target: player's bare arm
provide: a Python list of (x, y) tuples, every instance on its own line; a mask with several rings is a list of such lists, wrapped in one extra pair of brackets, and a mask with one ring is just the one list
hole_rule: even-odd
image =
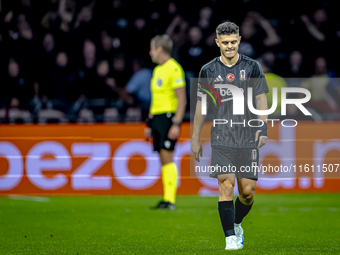
[[(268, 110), (267, 99), (265, 93), (261, 93), (263, 94), (260, 94), (255, 97), (257, 104), (257, 109), (260, 110)], [(255, 140), (256, 142), (260, 138), (259, 143), (257, 148), (260, 148), (265, 145), (267, 141), (267, 137), (263, 136), (258, 137), (261, 131), (259, 130), (258, 130), (255, 135)], [(259, 115), (258, 118), (266, 123), (267, 121), (268, 115)]]
[(192, 154), (196, 161), (200, 162), (199, 156), (203, 157), (203, 149), (202, 145), (200, 141), (200, 137), (204, 122), (205, 122), (206, 115), (202, 115), (201, 112), (201, 102), (199, 99), (197, 102), (195, 114), (194, 119), (194, 126), (192, 140), (191, 150)]
[(168, 133), (168, 138), (174, 140), (178, 138), (180, 131), (180, 123), (182, 122), (185, 112), (187, 102), (186, 97), (186, 86), (178, 88), (175, 91), (178, 102), (176, 113), (173, 120), (173, 124), (170, 129)]

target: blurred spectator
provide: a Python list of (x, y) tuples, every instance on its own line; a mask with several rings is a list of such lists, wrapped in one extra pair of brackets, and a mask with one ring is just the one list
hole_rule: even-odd
[(111, 76), (113, 76), (115, 78), (118, 87), (124, 87), (127, 82), (129, 78), (129, 71), (126, 66), (126, 59), (124, 55), (125, 54), (116, 54), (114, 57), (112, 65), (112, 69)]
[(60, 18), (60, 22), (59, 29), (64, 32), (69, 32), (71, 28), (70, 24), (72, 21), (74, 17), (76, 9), (76, 1), (74, 0), (59, 0), (58, 14)]
[[(134, 20), (132, 24), (131, 34), (136, 38), (143, 38), (143, 40), (139, 40), (137, 50), (132, 54), (136, 57), (141, 57), (147, 59), (148, 55), (148, 51), (144, 50), (139, 50), (140, 49), (146, 49), (150, 47), (149, 37), (150, 38), (152, 38), (152, 33), (151, 35), (149, 28), (148, 30), (148, 25), (149, 25), (145, 17), (140, 16), (135, 19)], [(128, 49), (132, 49), (136, 47), (135, 43), (137, 43), (133, 40), (129, 40), (127, 46)]]
[(29, 23), (25, 14), (21, 13), (14, 17), (13, 18), (13, 22), (8, 32), (9, 37), (7, 41), (5, 39), (6, 45), (5, 45), (7, 53), (10, 52), (11, 57), (15, 57), (17, 61), (19, 61), (22, 68), (28, 73), (34, 70), (35, 65), (39, 55), (38, 46), (34, 37), (33, 30), (30, 23)]
[(265, 36), (262, 42), (267, 49), (276, 46), (281, 43), (281, 39), (280, 37), (275, 30), (273, 26), (269, 21), (269, 20), (264, 17), (259, 13), (255, 11), (249, 11), (247, 15), (265, 32)]
[(23, 123), (23, 122), (27, 123), (31, 123), (32, 121), (32, 117), (31, 115), (27, 110), (23, 110), (20, 106), (20, 100), (17, 98), (13, 97), (11, 100), (9, 109), (8, 110), (8, 119), (9, 123)]
[(44, 95), (40, 98), (36, 96), (32, 99), (34, 106), (33, 114), (36, 115), (37, 115), (40, 110), (47, 109), (53, 109), (53, 104), (50, 100), (47, 95)]
[[(120, 93), (122, 90), (122, 88), (119, 88), (117, 85), (116, 79), (112, 77), (107, 77), (105, 81), (105, 83), (108, 87), (110, 90), (110, 102), (111, 106), (116, 106), (117, 100), (121, 98)], [(120, 107), (122, 106), (122, 102), (120, 102)]]
[(309, 34), (317, 41), (322, 42), (326, 40), (326, 35), (325, 35), (327, 23), (328, 18), (325, 10), (323, 9), (319, 9), (315, 11), (313, 15), (313, 19), (311, 20), (308, 15), (304, 14), (300, 17), (302, 22), (304, 23)]
[(73, 26), (76, 13), (76, 0), (59, 0), (56, 9), (56, 4), (53, 4), (51, 9), (42, 17), (41, 24), (46, 30), (53, 33), (56, 44), (70, 52), (74, 49), (79, 42), (77, 38), (74, 33)]
[(145, 67), (146, 62), (142, 59), (135, 58), (132, 62), (133, 75), (131, 77), (125, 87), (125, 91), (129, 94), (126, 94), (124, 98), (125, 102), (134, 107), (138, 106), (142, 109), (142, 113), (143, 119), (146, 119), (150, 105), (151, 100), (150, 83), (152, 76), (152, 70)]
[(109, 76), (110, 67), (109, 66), (109, 62), (106, 60), (102, 60), (98, 62), (96, 69), (97, 77), (95, 82), (96, 86), (96, 88), (94, 92), (93, 90), (94, 96), (92, 97), (101, 98), (105, 98), (110, 99), (115, 98), (115, 100), (118, 96), (117, 93), (118, 93), (112, 84), (114, 83), (112, 80), (113, 78)]
[(109, 72), (109, 64), (107, 60), (102, 60), (98, 62), (97, 67), (97, 73), (99, 77), (106, 78)]
[(19, 37), (23, 38), (24, 40), (31, 41), (33, 38), (33, 33), (32, 29), (30, 25), (26, 19), (26, 17), (24, 14), (20, 14), (18, 17), (17, 24), (18, 31), (19, 33)]
[(67, 53), (63, 51), (61, 51), (56, 54), (55, 61), (55, 65), (53, 69), (52, 69), (49, 74), (51, 83), (51, 92), (50, 97), (53, 98), (63, 99), (64, 98), (70, 100), (72, 99), (72, 91), (71, 93), (72, 86), (76, 79), (75, 74), (71, 69), (71, 66), (69, 62), (69, 58)]
[(96, 59), (96, 47), (94, 43), (90, 40), (89, 39), (85, 39), (84, 41), (83, 48), (84, 66), (89, 69), (94, 67)]
[(86, 32), (86, 29), (89, 29), (90, 27), (85, 25), (89, 24), (92, 20), (93, 15), (92, 10), (93, 9), (89, 6), (85, 6), (81, 8), (81, 9), (77, 15), (76, 22), (75, 20), (74, 27), (76, 29), (78, 29), (83, 26), (83, 31), (81, 32)]
[(291, 52), (288, 57), (288, 66), (284, 69), (287, 70), (288, 70), (285, 75), (288, 78), (296, 78), (309, 77), (310, 75), (308, 71), (307, 70), (307, 63), (305, 63), (304, 58), (301, 52), (297, 50), (295, 50)]
[(210, 32), (210, 31), (215, 29), (215, 26), (213, 29), (212, 24), (213, 11), (211, 7), (207, 6), (200, 8), (198, 21), (197, 23), (198, 25), (201, 29), (204, 35), (207, 36)]
[(146, 63), (146, 61), (142, 59), (138, 58), (135, 58), (132, 62), (133, 75), (131, 77), (125, 87), (126, 92), (127, 92), (135, 96), (137, 100), (148, 103), (150, 103), (151, 99), (150, 87), (150, 83), (152, 76), (152, 70), (149, 68), (145, 67)]
[[(27, 107), (27, 101), (31, 102), (29, 108), (33, 111), (32, 104), (33, 98), (41, 100), (46, 97), (53, 105), (54, 109), (59, 109), (62, 103), (67, 99), (72, 101), (73, 106), (86, 105), (90, 108), (96, 98), (103, 98), (109, 102), (109, 107), (123, 109), (128, 102), (136, 103), (144, 90), (131, 93), (126, 88), (139, 74), (131, 65), (134, 59), (143, 59), (152, 66), (148, 55), (150, 40), (156, 34), (168, 33), (174, 42), (172, 56), (181, 63), (186, 73), (186, 79), (197, 76), (200, 68), (218, 53), (215, 31), (217, 25), (227, 19), (237, 23), (240, 27), (241, 42), (239, 52), (253, 58), (261, 57), (272, 68), (270, 72), (283, 77), (289, 77), (288, 86), (300, 86), (300, 77), (309, 77), (313, 75), (315, 53), (327, 60), (327, 71), (328, 79), (340, 73), (337, 63), (337, 46), (340, 41), (340, 30), (337, 25), (336, 3), (332, 1), (312, 2), (302, 8), (294, 1), (279, 1), (281, 13), (269, 11), (268, 7), (269, 1), (254, 1), (250, 0), (234, 1), (226, 6), (224, 1), (216, 0), (199, 3), (194, 1), (116, 0), (105, 1), (89, 0), (49, 0), (45, 1), (18, 0), (14, 1), (2, 1), (1, 9), (0, 44), (0, 72), (4, 89), (0, 96), (1, 107), (8, 107), (13, 97), (18, 99), (22, 108)], [(332, 78), (327, 84), (313, 87), (310, 79), (305, 82), (323, 100), (327, 100), (327, 94), (332, 97), (333, 101), (340, 102), (340, 90), (337, 82)], [(321, 112), (336, 111), (337, 105), (328, 100)], [(239, 11), (225, 15), (226, 9)], [(70, 110), (69, 104), (64, 103), (64, 109)], [(323, 60), (319, 60), (317, 65), (321, 66)], [(313, 77), (321, 74), (314, 73)]]
[(172, 57), (178, 61), (179, 61), (180, 57), (180, 50), (185, 44), (188, 41), (188, 37), (189, 23), (179, 15), (176, 15), (173, 19), (169, 25), (166, 30), (166, 34), (168, 34), (171, 38), (172, 39), (174, 44), (173, 47)]
[(74, 36), (72, 36), (78, 40), (82, 40), (86, 38), (86, 37), (91, 38), (95, 38), (96, 32), (94, 28), (93, 15), (93, 8), (94, 2), (92, 2), (89, 5), (82, 7), (76, 16), (76, 18), (73, 27), (74, 31), (73, 32)]
[[(72, 64), (70, 64), (69, 55), (66, 51), (60, 51), (55, 54), (53, 61), (51, 65), (48, 60), (53, 57), (46, 54), (45, 57), (47, 59), (42, 59), (42, 66), (37, 78), (39, 82), (38, 83), (38, 93), (36, 93), (39, 97), (46, 96), (51, 99), (56, 99), (60, 101), (68, 100), (69, 101), (73, 99), (73, 94), (72, 90), (76, 79), (76, 74), (72, 68)], [(66, 109), (62, 110), (66, 112)]]
[(108, 33), (108, 31), (104, 29), (100, 33), (100, 47), (98, 47), (98, 58), (103, 59), (105, 59), (109, 61), (109, 63), (112, 63), (115, 50), (114, 51), (113, 44), (113, 40), (112, 36)]
[(203, 36), (201, 29), (196, 26), (189, 29), (189, 42), (183, 46), (180, 57), (180, 61), (186, 73), (190, 71), (190, 77), (195, 78), (193, 77), (198, 77), (198, 74), (203, 64), (208, 62), (213, 59), (214, 56), (209, 54), (209, 49), (202, 40)]
[(102, 121), (102, 115), (104, 111), (105, 107), (109, 106), (109, 101), (113, 99), (117, 99), (119, 95), (113, 78), (109, 76), (109, 62), (106, 60), (101, 60), (97, 62), (96, 67), (85, 75), (87, 75), (87, 79), (79, 82), (78, 86), (86, 86), (86, 91), (80, 95), (76, 101), (72, 106), (70, 113), (72, 114), (72, 118), (73, 122), (75, 119), (79, 122), (83, 122), (88, 116), (90, 120), (93, 114), (96, 121)]
[[(314, 11), (312, 15), (302, 14), (300, 17), (301, 23), (302, 21), (303, 30), (298, 31), (300, 37), (305, 38), (299, 43), (303, 45), (308, 41), (308, 46), (304, 50), (304, 54), (312, 56), (315, 55), (315, 50), (317, 50), (317, 54), (321, 55), (327, 58), (331, 58), (334, 54), (332, 48), (336, 47), (333, 42), (336, 38), (334, 31), (335, 27), (333, 26), (337, 23), (331, 22), (330, 23), (327, 13), (325, 9), (321, 8)], [(331, 46), (329, 47), (325, 47), (325, 43)], [(308, 60), (312, 61), (312, 57)]]
[(50, 0), (50, 5), (47, 12), (44, 14), (41, 20), (41, 26), (45, 28), (46, 29), (48, 29), (52, 27), (57, 23), (58, 13), (59, 4), (59, 0)]
[(175, 1), (171, 1), (170, 3), (169, 1), (167, 12), (170, 18), (167, 23), (170, 23), (173, 18), (177, 15), (178, 11), (177, 5)]
[(81, 110), (85, 109), (89, 109), (89, 104), (88, 100), (84, 95), (80, 95), (78, 99), (73, 102), (71, 108), (70, 106), (69, 114), (69, 118), (71, 122), (75, 122), (76, 121)]
[(34, 93), (33, 84), (31, 80), (27, 76), (21, 69), (19, 64), (14, 58), (10, 58), (8, 62), (7, 75), (4, 79), (3, 84), (5, 84), (5, 88), (2, 92), (3, 97), (2, 100), (9, 106), (11, 99), (15, 97), (19, 100), (20, 105), (21, 109), (27, 107), (27, 103), (30, 98), (33, 98)]
[(39, 63), (40, 73), (38, 73), (38, 75), (42, 75), (47, 73), (52, 69), (55, 64), (55, 59), (57, 51), (54, 37), (52, 33), (46, 33), (43, 37), (42, 39), (39, 59)]
[(272, 107), (273, 103), (273, 88), (277, 88), (277, 106), (275, 111), (271, 114), (270, 118), (280, 118), (281, 114), (281, 90), (283, 87), (287, 87), (287, 84), (283, 77), (280, 76), (272, 72), (275, 61), (275, 57), (273, 53), (271, 52), (267, 52), (261, 57), (257, 59), (259, 62), (261, 66), (265, 76), (268, 85), (269, 91), (266, 96), (267, 96), (268, 107), (269, 109)]
[(257, 43), (259, 42), (259, 38), (256, 38), (257, 36), (255, 27), (252, 20), (248, 18), (247, 18), (241, 23), (240, 28), (241, 42), (239, 48), (239, 53), (250, 57), (254, 57), (256, 54), (255, 48)]
[(302, 82), (301, 86), (309, 90), (311, 94), (311, 100), (305, 104), (319, 113), (334, 112), (339, 111), (339, 106), (327, 89), (331, 81), (330, 76), (329, 78), (327, 67), (327, 63), (326, 59), (322, 57), (318, 57), (315, 61), (315, 73), (310, 77), (312, 78), (307, 79)]
[(47, 54), (48, 52), (48, 54), (52, 52), (55, 48), (54, 36), (50, 33), (46, 33), (43, 39), (43, 40), (42, 44), (44, 49)]
[(281, 39), (269, 21), (259, 13), (255, 11), (249, 11), (246, 17), (242, 23), (240, 29), (240, 33), (242, 37), (240, 47), (240, 53), (244, 54), (251, 57), (256, 57), (264, 53), (264, 49), (269, 50), (276, 51), (276, 49), (281, 42)]
[(82, 58), (83, 60), (77, 72), (77, 78), (74, 89), (72, 89), (73, 93), (73, 98), (77, 98), (79, 95), (83, 95), (87, 98), (92, 98), (94, 94), (95, 86), (94, 82), (97, 76), (96, 71), (96, 47), (93, 41), (89, 39), (85, 39), (83, 43), (82, 54)]

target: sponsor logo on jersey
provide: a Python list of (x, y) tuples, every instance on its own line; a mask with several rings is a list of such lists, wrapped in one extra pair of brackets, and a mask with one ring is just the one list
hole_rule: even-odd
[(213, 81), (216, 82), (222, 82), (223, 81), (223, 77), (222, 79), (221, 75), (217, 75), (219, 76)]
[(204, 89), (202, 85), (203, 85), (212, 91), (217, 97), (217, 98), (221, 105), (222, 107), (222, 102), (220, 97), (217, 91), (210, 86), (210, 85), (203, 83), (199, 83), (199, 87), (198, 96), (202, 97), (206, 96), (201, 92), (204, 92), (209, 95), (212, 99), (216, 107), (217, 105), (217, 103), (215, 99), (211, 93), (212, 92), (210, 92), (206, 89)]

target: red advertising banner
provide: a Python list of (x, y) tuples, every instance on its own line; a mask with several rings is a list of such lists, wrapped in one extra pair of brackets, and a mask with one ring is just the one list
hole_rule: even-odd
[[(151, 141), (147, 141), (143, 137), (144, 124), (123, 124), (70, 124), (24, 125), (1, 125), (0, 132), (0, 195), (7, 195), (11, 194), (24, 195), (138, 195), (162, 194), (161, 165), (157, 153), (153, 152)], [(330, 123), (300, 122), (296, 127), (283, 127), (279, 125), (269, 128), (268, 135), (270, 139), (264, 147), (260, 149), (260, 163), (262, 167), (256, 193), (328, 192), (340, 192), (340, 122)], [(179, 182), (178, 194), (196, 194), (207, 195), (219, 193), (216, 179), (207, 178), (197, 173), (198, 165), (190, 155), (190, 123), (184, 123), (181, 128), (181, 136), (174, 152), (174, 160), (178, 167), (180, 177)], [(203, 137), (202, 141), (205, 160), (209, 164), (210, 143), (208, 137)], [(209, 122), (204, 129), (209, 130)]]

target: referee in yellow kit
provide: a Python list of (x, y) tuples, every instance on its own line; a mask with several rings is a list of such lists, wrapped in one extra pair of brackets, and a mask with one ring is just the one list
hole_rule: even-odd
[(157, 35), (151, 40), (149, 53), (153, 62), (158, 64), (154, 69), (151, 81), (151, 104), (148, 118), (146, 119), (147, 126), (144, 131), (145, 137), (149, 138), (153, 137), (153, 141), (154, 151), (158, 151), (162, 167), (163, 195), (163, 199), (154, 209), (168, 209), (173, 210), (175, 209), (178, 173), (177, 168), (173, 160), (173, 153), (176, 142), (180, 132), (180, 126), (185, 112), (186, 104), (186, 85), (184, 72), (180, 64), (171, 57), (171, 53), (173, 45), (171, 38), (167, 35)]

